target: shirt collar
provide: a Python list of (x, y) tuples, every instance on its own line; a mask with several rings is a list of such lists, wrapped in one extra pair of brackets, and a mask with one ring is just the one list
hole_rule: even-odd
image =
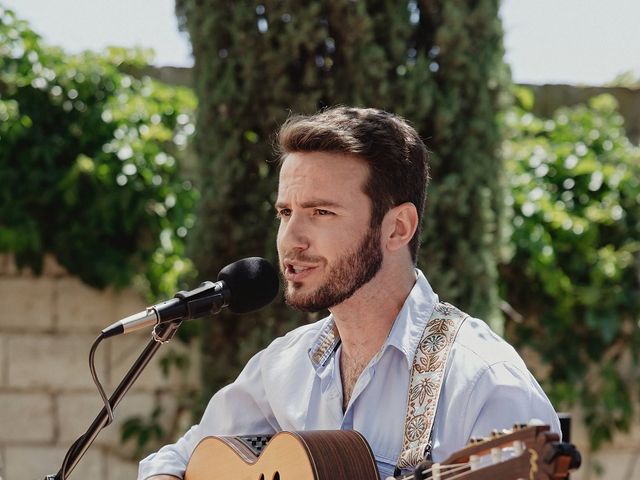
[[(394, 347), (404, 354), (407, 360), (408, 368), (411, 368), (417, 345), (421, 338), (425, 327), (438, 301), (438, 297), (434, 292), (426, 278), (420, 270), (416, 269), (417, 279), (394, 323), (385, 343), (373, 362), (377, 361), (389, 347)], [(321, 331), (309, 350), (309, 357), (316, 370), (324, 366), (334, 353), (340, 344), (339, 332), (331, 315), (325, 321)]]

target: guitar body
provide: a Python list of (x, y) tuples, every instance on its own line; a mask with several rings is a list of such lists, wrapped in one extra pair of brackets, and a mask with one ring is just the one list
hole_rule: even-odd
[(185, 480), (354, 480), (377, 480), (379, 476), (374, 457), (367, 442), (358, 431), (332, 431), (281, 432), (273, 436), (263, 451), (258, 455), (242, 441), (235, 437), (208, 437), (202, 440), (193, 452), (185, 473)]
[[(208, 437), (202, 440), (195, 449), (187, 466), (184, 480), (378, 480), (378, 472), (374, 457), (368, 444), (360, 432), (344, 431), (280, 432), (267, 441), (265, 437)], [(559, 442), (559, 436), (546, 425), (516, 425), (512, 431), (493, 432), (491, 438), (475, 440), (440, 463), (425, 465), (422, 474), (428, 479), (485, 480), (559, 480), (568, 478), (569, 472), (578, 468), (581, 461), (580, 455), (573, 445)], [(415, 474), (400, 475), (396, 480), (415, 480)], [(260, 447), (268, 442), (265, 448)]]

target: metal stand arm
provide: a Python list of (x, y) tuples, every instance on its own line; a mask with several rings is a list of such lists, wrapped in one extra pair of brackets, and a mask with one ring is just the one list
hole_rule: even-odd
[[(176, 322), (163, 323), (156, 326), (153, 333), (153, 337), (115, 390), (108, 401), (113, 411), (129, 389), (137, 379), (161, 345), (171, 340), (182, 322), (177, 320)], [(66, 468), (61, 467), (57, 474), (45, 476), (45, 480), (65, 480), (74, 468), (100, 432), (108, 423), (109, 416), (104, 406), (87, 431), (75, 441), (69, 450)]]

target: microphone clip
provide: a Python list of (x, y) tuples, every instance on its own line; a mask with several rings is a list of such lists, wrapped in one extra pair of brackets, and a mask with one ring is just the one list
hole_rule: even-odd
[[(220, 282), (214, 283), (210, 281), (205, 281), (198, 288), (188, 291), (180, 291), (176, 293), (175, 298), (182, 300), (186, 309), (186, 314), (181, 318), (185, 320), (199, 318), (208, 315), (217, 314), (230, 300), (230, 291)], [(162, 313), (156, 309), (161, 323), (162, 321)]]

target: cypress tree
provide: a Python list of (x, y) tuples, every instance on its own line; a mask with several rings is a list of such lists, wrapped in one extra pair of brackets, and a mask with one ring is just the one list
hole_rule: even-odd
[(422, 253), (422, 263), (440, 295), (446, 300), (455, 302), (471, 314), (485, 318), (497, 331), (501, 329), (497, 283), (497, 266), (500, 248), (504, 199), (503, 165), (498, 152), (501, 137), (497, 119), (508, 81), (508, 71), (503, 61), (502, 27), (498, 16), (499, 0), (423, 1), (416, 37), (417, 50), (432, 73), (429, 79), (432, 94), (430, 107), (415, 113), (414, 118), (433, 152), (431, 159), (433, 179), (427, 202)]
[[(278, 173), (271, 148), (272, 134), (290, 113), (312, 113), (325, 106), (340, 104), (377, 107), (403, 115), (416, 126), (432, 152), (432, 184), (429, 194), (420, 264), (442, 297), (481, 317), (497, 318), (496, 257), (502, 198), (500, 183), (501, 163), (495, 154), (498, 138), (496, 115), (502, 65), (502, 46), (497, 0), (418, 1), (350, 1), (300, 2), (268, 0), (256, 3), (215, 0), (177, 0), (177, 14), (191, 38), (195, 62), (194, 77), (199, 106), (196, 148), (201, 163), (201, 200), (198, 231), (192, 242), (192, 257), (203, 278), (213, 278), (222, 266), (243, 256), (260, 255), (276, 261), (274, 207)], [(264, 311), (238, 319), (226, 313), (209, 324), (203, 337), (206, 356), (205, 382), (213, 391), (229, 381), (257, 348), (294, 324), (309, 320), (277, 303)]]

